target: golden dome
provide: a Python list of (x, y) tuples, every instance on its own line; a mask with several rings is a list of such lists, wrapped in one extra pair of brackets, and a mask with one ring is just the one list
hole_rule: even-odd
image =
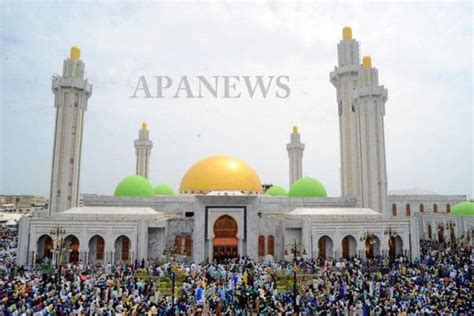
[(364, 56), (363, 58), (363, 62), (362, 64), (364, 69), (370, 69), (372, 66), (371, 57), (369, 56)]
[(343, 40), (351, 40), (352, 38), (352, 31), (351, 27), (347, 26), (343, 28)]
[(241, 191), (246, 194), (253, 194), (262, 193), (262, 187), (261, 182), (255, 170), (243, 161), (229, 156), (217, 155), (201, 160), (194, 164), (186, 173), (182, 179), (180, 186), (180, 193), (189, 194), (206, 194), (212, 191)]
[(71, 48), (70, 55), (70, 59), (74, 60), (78, 60), (80, 59), (81, 51), (79, 46), (74, 46)]

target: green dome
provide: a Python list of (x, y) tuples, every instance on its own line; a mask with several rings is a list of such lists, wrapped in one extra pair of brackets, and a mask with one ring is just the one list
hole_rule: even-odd
[(304, 177), (294, 182), (289, 191), (289, 197), (327, 197), (327, 193), (325, 188), (319, 181), (313, 178), (309, 177)]
[(466, 201), (457, 204), (453, 206), (452, 210), (452, 214), (454, 215), (463, 216), (474, 216), (474, 202), (470, 201)]
[(175, 195), (175, 193), (173, 189), (169, 186), (165, 184), (160, 184), (154, 188), (154, 191), (155, 195), (160, 195), (171, 196)]
[(283, 187), (276, 185), (271, 187), (266, 191), (266, 195), (275, 196), (287, 196), (288, 194), (286, 190)]
[(117, 186), (114, 193), (115, 196), (151, 196), (155, 195), (153, 187), (149, 181), (145, 178), (137, 175), (129, 175), (122, 180)]

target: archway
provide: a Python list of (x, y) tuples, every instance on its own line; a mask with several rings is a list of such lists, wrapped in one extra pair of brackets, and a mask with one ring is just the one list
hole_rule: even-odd
[(80, 245), (79, 241), (77, 237), (73, 235), (68, 235), (64, 240), (66, 247), (70, 248), (69, 249), (69, 256), (67, 256), (67, 252), (65, 258), (68, 258), (67, 262), (75, 264), (79, 261), (79, 249)]
[(123, 261), (127, 261), (130, 260), (130, 244), (131, 244), (130, 240), (127, 236), (121, 235), (116, 239), (114, 244), (115, 254), (115, 258)]
[(403, 241), (401, 237), (399, 236), (391, 236), (388, 241), (389, 245), (389, 256), (392, 257), (398, 256), (402, 254), (403, 250)]
[(104, 239), (100, 236), (98, 235), (94, 235), (89, 241), (89, 261), (90, 263), (94, 263), (99, 262), (104, 260), (104, 251), (105, 243)]
[(40, 237), (37, 242), (37, 256), (40, 258), (47, 258), (51, 259), (53, 255), (53, 240), (50, 236), (45, 234), (45, 235), (40, 236)]
[(213, 258), (219, 262), (225, 259), (232, 258), (236, 258), (239, 256), (238, 251), (238, 237), (237, 239), (238, 226), (237, 222), (230, 216), (224, 214), (215, 221), (213, 229), (214, 233), (213, 252)]
[(369, 236), (365, 241), (365, 250), (366, 258), (373, 258), (379, 255), (380, 255), (380, 241), (378, 237), (374, 235)]
[(323, 258), (326, 259), (333, 256), (333, 242), (331, 238), (325, 235), (321, 237), (318, 241), (318, 256)]
[(357, 243), (356, 239), (352, 236), (351, 235), (347, 235), (342, 241), (342, 254), (343, 258), (348, 259), (352, 257), (356, 256), (356, 251)]

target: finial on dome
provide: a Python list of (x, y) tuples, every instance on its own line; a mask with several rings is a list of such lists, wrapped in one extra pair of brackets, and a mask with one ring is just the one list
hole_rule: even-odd
[(81, 55), (81, 51), (79, 46), (74, 46), (71, 48), (70, 55), (70, 59), (75, 60), (79, 60)]
[(352, 38), (352, 31), (351, 27), (347, 26), (346, 25), (343, 29), (343, 40), (351, 40)]
[(372, 66), (371, 57), (369, 56), (364, 56), (363, 58), (363, 62), (362, 64), (364, 69), (368, 69), (372, 68)]
[(142, 129), (147, 129), (147, 123), (146, 122), (142, 122)]
[(293, 132), (294, 133), (298, 133), (298, 127), (297, 126), (293, 126), (293, 130), (292, 128)]

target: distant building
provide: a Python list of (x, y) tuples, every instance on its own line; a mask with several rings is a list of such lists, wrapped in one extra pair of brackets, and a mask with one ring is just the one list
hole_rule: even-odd
[(48, 204), (47, 198), (41, 196), (29, 195), (2, 195), (0, 198), (1, 203), (0, 207), (3, 211), (8, 212), (30, 213), (35, 208), (47, 208)]

